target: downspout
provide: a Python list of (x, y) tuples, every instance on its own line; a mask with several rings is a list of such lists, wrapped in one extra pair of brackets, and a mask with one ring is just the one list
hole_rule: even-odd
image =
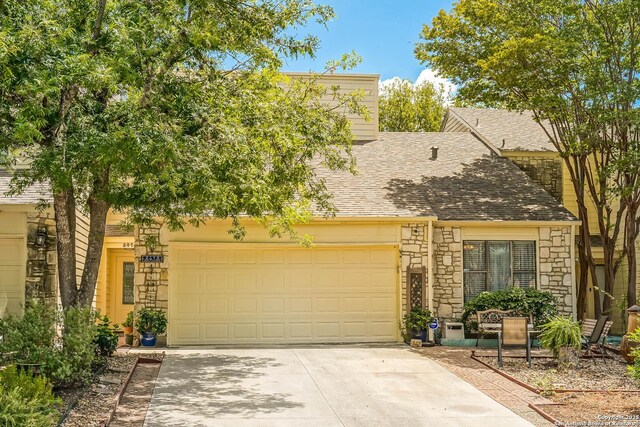
[[(427, 236), (427, 272), (428, 306), (429, 311), (433, 314), (433, 220), (430, 219), (428, 223)], [(429, 329), (429, 340), (434, 340), (434, 331), (431, 329)]]
[(570, 251), (571, 273), (571, 287), (572, 307), (572, 311), (573, 319), (577, 321), (577, 309), (576, 286), (576, 271), (575, 273), (576, 259), (575, 261), (576, 255), (575, 243), (576, 237), (576, 226), (572, 224), (571, 227), (571, 238)]

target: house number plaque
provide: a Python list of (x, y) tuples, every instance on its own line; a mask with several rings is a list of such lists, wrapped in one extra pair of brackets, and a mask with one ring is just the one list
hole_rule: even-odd
[(160, 263), (164, 262), (164, 256), (162, 255), (144, 255), (140, 256), (140, 262), (143, 263)]

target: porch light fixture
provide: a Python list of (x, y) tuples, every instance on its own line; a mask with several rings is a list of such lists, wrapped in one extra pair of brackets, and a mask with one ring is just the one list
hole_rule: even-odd
[(45, 227), (39, 227), (36, 233), (35, 246), (41, 248), (46, 246), (46, 242), (48, 237), (48, 235), (47, 231)]

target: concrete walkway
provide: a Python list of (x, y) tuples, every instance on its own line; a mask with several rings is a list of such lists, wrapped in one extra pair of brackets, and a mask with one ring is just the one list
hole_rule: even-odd
[(532, 425), (435, 362), (406, 346), (381, 347), (328, 346), (320, 347), (264, 349), (195, 349), (169, 350), (161, 368), (144, 426), (324, 426), (507, 426), (512, 427)]

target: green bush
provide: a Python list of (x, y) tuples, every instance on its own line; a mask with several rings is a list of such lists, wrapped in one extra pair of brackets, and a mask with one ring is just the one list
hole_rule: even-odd
[(37, 427), (46, 427), (55, 425), (59, 416), (60, 399), (56, 398), (52, 392), (51, 383), (45, 378), (18, 372), (14, 365), (0, 372), (0, 425), (4, 427), (20, 427), (24, 426)]
[(39, 302), (34, 301), (29, 303), (22, 317), (10, 316), (4, 320), (2, 325), (4, 336), (3, 340), (0, 344), (0, 353), (14, 353), (13, 359), (20, 363), (41, 364), (45, 367), (55, 356), (54, 346), (56, 335), (56, 313), (54, 309), (50, 308)]
[(67, 308), (62, 314), (62, 324), (61, 347), (57, 353), (56, 364), (52, 365), (48, 373), (49, 377), (57, 384), (69, 384), (86, 382), (91, 376), (95, 353), (94, 339), (96, 334), (95, 316), (90, 308)]
[[(34, 364), (42, 364), (42, 373), (56, 385), (84, 382), (90, 377), (95, 356), (94, 338), (96, 333), (95, 316), (89, 308), (71, 308), (61, 312), (34, 301), (29, 303), (21, 318), (13, 316), (8, 318), (2, 325), (5, 332), (3, 341), (0, 345), (0, 350), (5, 353), (9, 352), (13, 353), (13, 358), (17, 363)], [(56, 330), (56, 325), (62, 333), (57, 337)]]
[[(634, 378), (640, 383), (640, 345), (632, 350), (630, 354), (635, 358), (633, 364), (628, 366), (628, 370), (630, 375)], [(640, 327), (633, 332), (634, 333), (629, 334), (628, 338), (631, 342), (640, 344)]]
[(93, 340), (95, 347), (95, 351), (97, 356), (107, 357), (111, 356), (117, 347), (119, 337), (117, 331), (117, 324), (111, 324), (107, 315), (103, 316), (98, 316), (97, 320), (96, 333)]
[(531, 288), (510, 288), (491, 292), (483, 292), (476, 297), (465, 304), (462, 316), (462, 320), (471, 329), (477, 329), (476, 319), (473, 315), (478, 311), (491, 309), (510, 310), (515, 310), (525, 315), (532, 314), (534, 325), (539, 325), (544, 323), (557, 314), (557, 309), (558, 301), (550, 292), (542, 291)]
[(164, 311), (148, 308), (142, 308), (137, 314), (135, 322), (136, 330), (141, 334), (148, 332), (158, 335), (163, 333), (166, 331), (167, 319)]
[(557, 316), (541, 326), (541, 332), (539, 336), (539, 341), (541, 346), (552, 351), (555, 358), (559, 360), (560, 364), (564, 366), (570, 363), (572, 358), (576, 356), (576, 352), (581, 348), (581, 328), (580, 323), (566, 317)]

